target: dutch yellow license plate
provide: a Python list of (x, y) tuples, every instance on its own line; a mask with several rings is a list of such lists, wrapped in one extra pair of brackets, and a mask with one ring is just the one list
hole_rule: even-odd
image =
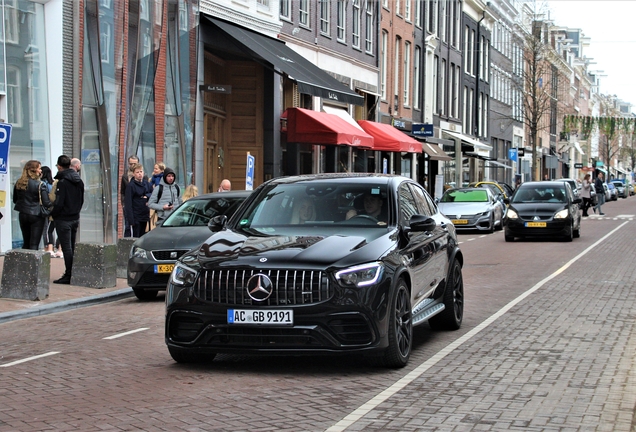
[(468, 220), (464, 219), (453, 219), (452, 222), (455, 225), (459, 225), (468, 224)]
[(526, 222), (525, 225), (527, 227), (531, 227), (544, 228), (548, 225), (547, 224), (546, 222)]
[(171, 273), (174, 267), (174, 264), (158, 264), (160, 265), (155, 265), (155, 273), (160, 274)]

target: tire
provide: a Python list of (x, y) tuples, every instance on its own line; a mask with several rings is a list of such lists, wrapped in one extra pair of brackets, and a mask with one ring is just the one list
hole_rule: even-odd
[(505, 235), (505, 241), (508, 242), (514, 242), (514, 236)]
[(389, 340), (389, 345), (379, 363), (385, 367), (394, 368), (401, 368), (407, 365), (412, 350), (413, 336), (412, 313), (409, 288), (402, 278), (397, 283), (394, 295), (391, 299), (388, 336)]
[(155, 290), (146, 290), (139, 288), (133, 288), (133, 291), (136, 297), (141, 301), (149, 301), (155, 299), (159, 291)]
[(495, 229), (498, 231), (499, 231), (503, 230), (503, 226), (504, 222), (503, 218), (504, 218), (502, 213), (502, 216), (500, 218), (499, 223), (496, 227)]
[(186, 350), (179, 348), (172, 347), (168, 347), (169, 352), (171, 356), (177, 363), (181, 363), (185, 364), (190, 363), (196, 363), (211, 362), (217, 354), (205, 354), (198, 352), (193, 352), (190, 350)]
[(429, 325), (435, 330), (458, 330), (461, 326), (463, 318), (464, 304), (464, 295), (462, 271), (460, 263), (455, 259), (450, 267), (446, 283), (443, 300), (445, 307), (444, 311), (429, 319)]
[(568, 233), (564, 238), (564, 241), (567, 242), (572, 242), (574, 234), (573, 236), (574, 231), (573, 224), (572, 224), (569, 231), (569, 235)]
[(579, 224), (578, 228), (573, 231), (573, 237), (576, 238), (580, 238), (581, 221), (579, 219)]
[(495, 221), (494, 216), (491, 216), (490, 222), (489, 224), (489, 228), (487, 229), (487, 233), (493, 233), (495, 229)]

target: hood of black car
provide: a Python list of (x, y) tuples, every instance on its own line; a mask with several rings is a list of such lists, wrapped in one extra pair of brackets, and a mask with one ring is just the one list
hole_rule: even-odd
[(373, 261), (379, 259), (395, 242), (386, 231), (371, 238), (364, 236), (351, 235), (347, 236), (337, 235), (286, 235), (256, 236), (242, 235), (233, 231), (227, 230), (215, 234), (204, 243), (199, 250), (198, 257), (200, 264), (204, 267), (225, 266), (260, 266), (290, 268), (305, 268), (314, 267), (325, 268), (342, 261), (342, 265), (351, 265), (352, 263)]
[(525, 217), (537, 215), (537, 216), (544, 215), (551, 215), (559, 211), (567, 208), (567, 204), (561, 203), (548, 203), (550, 202), (540, 203), (535, 202), (531, 203), (511, 203), (511, 208), (515, 210), (519, 216), (523, 216)]
[(142, 237), (135, 241), (135, 245), (146, 250), (189, 250), (198, 246), (210, 236), (210, 231), (207, 226), (170, 227), (164, 227), (160, 226), (145, 234)]

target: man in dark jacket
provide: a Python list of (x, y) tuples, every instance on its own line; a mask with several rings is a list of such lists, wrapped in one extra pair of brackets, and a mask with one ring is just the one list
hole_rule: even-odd
[(595, 190), (597, 194), (597, 204), (593, 211), (597, 212), (598, 209), (598, 214), (602, 216), (605, 213), (602, 213), (601, 207), (605, 202), (605, 191), (603, 186), (604, 182), (604, 174), (601, 172), (599, 172), (595, 180), (594, 184)]
[(71, 168), (71, 159), (65, 155), (58, 156), (57, 164), (58, 172), (56, 176), (57, 182), (56, 197), (53, 209), (51, 215), (55, 221), (55, 225), (58, 237), (63, 253), (65, 265), (65, 272), (62, 277), (54, 281), (54, 283), (63, 284), (70, 284), (73, 264), (73, 257), (77, 232), (79, 224), (80, 213), (84, 202), (84, 184), (78, 172)]

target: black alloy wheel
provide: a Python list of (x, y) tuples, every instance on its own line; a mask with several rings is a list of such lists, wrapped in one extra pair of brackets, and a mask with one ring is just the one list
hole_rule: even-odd
[(463, 320), (464, 300), (463, 277), (460, 263), (455, 259), (450, 267), (449, 274), (446, 284), (444, 295), (444, 303), (445, 307), (444, 311), (429, 319), (429, 325), (436, 330), (456, 330), (460, 328)]
[(395, 293), (392, 299), (390, 320), (389, 325), (389, 346), (384, 354), (383, 365), (387, 367), (398, 368), (404, 367), (408, 362), (412, 350), (413, 334), (412, 314), (409, 289), (403, 279), (399, 279)]

